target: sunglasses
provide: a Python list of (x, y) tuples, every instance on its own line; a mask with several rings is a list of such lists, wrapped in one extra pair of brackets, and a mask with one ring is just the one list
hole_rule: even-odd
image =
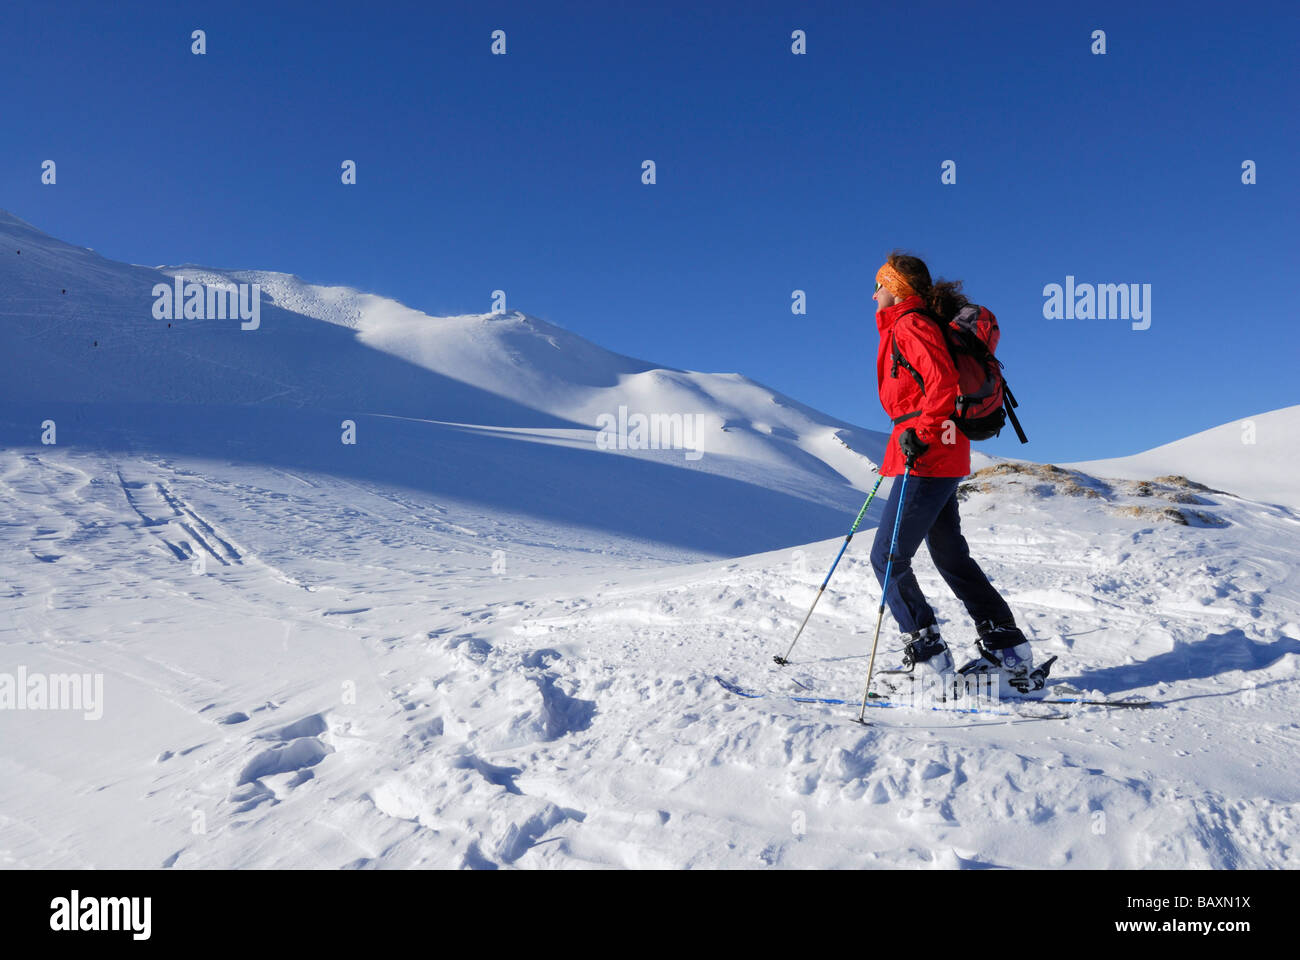
[(873, 292), (878, 292), (882, 286), (881, 282), (877, 281), (875, 283), (875, 287)]

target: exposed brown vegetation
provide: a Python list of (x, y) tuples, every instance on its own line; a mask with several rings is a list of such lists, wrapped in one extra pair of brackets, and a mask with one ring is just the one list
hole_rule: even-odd
[(1185, 525), (1226, 526), (1227, 522), (1214, 514), (1170, 506), (1166, 507), (1115, 503), (1118, 497), (1152, 498), (1183, 505), (1212, 505), (1214, 501), (1208, 500), (1194, 492), (1213, 493), (1221, 492), (1179, 475), (1167, 475), (1150, 480), (1130, 481), (1105, 481), (1081, 472), (1049, 464), (1001, 462), (975, 472), (958, 490), (958, 498), (965, 501), (973, 494), (991, 494), (1001, 487), (1017, 487), (1039, 497), (1059, 495), (1105, 500), (1117, 514), (1153, 521), (1157, 520)]

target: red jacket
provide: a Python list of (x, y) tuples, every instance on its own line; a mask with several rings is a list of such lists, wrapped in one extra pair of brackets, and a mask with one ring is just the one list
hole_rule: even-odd
[[(907, 311), (925, 307), (921, 296), (915, 295), (876, 312), (876, 320), (880, 336), (877, 361), (878, 382), (881, 404), (892, 421), (911, 413), (918, 414), (894, 424), (880, 471), (884, 476), (897, 476), (904, 472), (905, 460), (897, 440), (907, 428), (913, 428), (921, 440), (931, 446), (913, 466), (913, 475), (933, 477), (964, 477), (970, 473), (970, 441), (954, 424), (945, 429), (944, 424), (952, 414), (960, 391), (957, 373), (941, 330), (935, 321)], [(894, 363), (894, 343), (905, 362)], [(921, 379), (924, 390), (908, 367), (908, 363)]]

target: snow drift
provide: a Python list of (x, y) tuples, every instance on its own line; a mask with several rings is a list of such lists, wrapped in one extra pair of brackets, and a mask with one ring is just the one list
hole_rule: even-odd
[[(1300, 821), (1296, 700), (1300, 646), (1299, 515), (1268, 461), (1297, 430), (1297, 407), (1257, 417), (1260, 461), (1226, 460), (1216, 431), (1109, 466), (985, 463), (963, 488), (963, 532), (1043, 657), (1060, 657), (1053, 677), (1105, 696), (1146, 695), (1158, 706), (1133, 713), (1081, 707), (1056, 720), (894, 711), (862, 729), (849, 709), (789, 701), (794, 678), (826, 696), (859, 695), (879, 593), (867, 556), (875, 514), (851, 545), (787, 669), (772, 664), (805, 613), (856, 509), (880, 436), (833, 420), (742, 377), (653, 368), (523, 315), (431, 318), (377, 297), (273, 274), (130, 267), (57, 242), (4, 214), (0, 227), (0, 677), (91, 678), (102, 692), (94, 711), (0, 699), (0, 864), (13, 867), (922, 867), (1295, 867)], [(264, 286), (261, 326), (154, 319), (149, 292), (177, 274)], [(593, 423), (619, 406), (706, 416), (705, 456), (693, 463), (678, 450), (597, 451)], [(924, 555), (916, 572), (960, 658), (973, 630)], [(715, 674), (774, 694), (753, 702), (726, 693)], [(358, 444), (339, 443), (342, 419), (357, 422)], [(55, 421), (58, 443), (41, 444), (45, 420)], [(897, 638), (885, 630), (881, 657), (897, 654)]]

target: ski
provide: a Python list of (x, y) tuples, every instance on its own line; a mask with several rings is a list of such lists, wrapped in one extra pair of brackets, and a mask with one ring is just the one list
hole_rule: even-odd
[(1135, 697), (1127, 699), (1094, 699), (1081, 696), (1059, 696), (1040, 698), (1026, 696), (1004, 699), (1014, 699), (1018, 702), (1031, 702), (1052, 704), (1097, 706), (1113, 708), (1129, 708), (1138, 709), (1153, 708), (1160, 705), (1156, 702), (1140, 697)]
[[(1140, 696), (1135, 696), (1123, 699), (1093, 698), (1087, 696), (1085, 692), (1063, 684), (1056, 684), (1050, 688), (1051, 693), (1043, 696), (1036, 696), (1037, 691), (1023, 694), (1011, 689), (995, 699), (1002, 703), (1038, 703), (1056, 706), (1093, 706), (1111, 708), (1144, 709), (1156, 707), (1158, 703)], [(806, 675), (801, 678), (793, 676), (789, 678), (799, 687), (810, 695), (814, 694), (816, 689), (811, 676)], [(877, 675), (891, 676), (898, 675), (909, 677), (914, 676), (913, 671), (905, 669), (887, 669), (877, 671)], [(1057, 657), (1053, 657), (1043, 667), (1041, 676), (1046, 680), (1046, 672)], [(889, 701), (888, 696), (882, 699), (900, 706), (910, 706), (911, 704)], [(949, 709), (942, 706), (934, 709)], [(793, 694), (796, 698), (804, 694)]]
[[(1028, 679), (1032, 689), (1027, 691), (1017, 690), (1005, 694), (999, 698), (1006, 702), (1031, 702), (1061, 705), (1079, 705), (1139, 709), (1154, 707), (1154, 702), (1139, 696), (1124, 699), (1090, 698), (1083, 692), (1059, 683), (1051, 688), (1055, 695), (1039, 697), (1034, 695), (1046, 685), (1050, 669), (1058, 658), (1053, 656), (1029, 674)], [(959, 669), (958, 674), (964, 677), (979, 675), (979, 668), (989, 666), (983, 659), (976, 659)], [(895, 673), (908, 673), (901, 671), (885, 671)]]
[[(1112, 708), (1144, 709), (1157, 707), (1158, 703), (1139, 696), (1123, 699), (1088, 698), (1083, 692), (1057, 684), (1053, 689), (1053, 695), (1037, 696), (1031, 693), (1025, 694), (1009, 691), (1002, 694), (997, 698), (1000, 703), (1037, 703), (1062, 706), (1094, 706)], [(890, 671), (905, 674), (909, 671)]]
[(811, 691), (815, 689), (812, 682), (812, 678), (806, 676), (803, 678), (791, 675), (789, 678), (795, 685), (804, 690)]
[[(861, 701), (850, 701), (845, 699), (795, 694), (774, 694), (745, 688), (716, 674), (714, 679), (727, 691), (747, 699), (787, 699), (793, 702), (829, 705), (846, 705), (861, 706)], [(1024, 719), (1045, 719), (1064, 718), (1068, 714), (1061, 713), (1039, 714), (1026, 714), (1011, 710), (998, 710), (987, 708), (938, 705), (927, 705), (918, 708), (944, 713), (975, 714), (1016, 717)], [(882, 709), (918, 709), (917, 705), (904, 702), (894, 701), (873, 693), (868, 698), (865, 706)]]
[(793, 694), (770, 694), (746, 689), (715, 674), (715, 680), (726, 690), (739, 696), (750, 699), (758, 699), (772, 696), (779, 697), (784, 696), (791, 700), (798, 702), (841, 705), (849, 702), (843, 699)]

